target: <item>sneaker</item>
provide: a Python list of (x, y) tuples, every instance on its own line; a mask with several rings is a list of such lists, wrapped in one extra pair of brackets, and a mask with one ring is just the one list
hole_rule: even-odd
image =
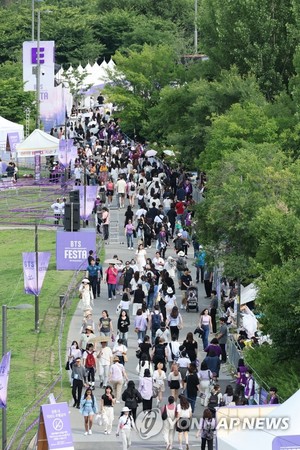
[(116, 400), (116, 404), (120, 404), (120, 401)]
[(85, 436), (88, 435), (88, 432), (85, 432), (84, 434)]
[(182, 309), (183, 311), (184, 307), (183, 304), (182, 306), (181, 304), (180, 309)]
[(130, 247), (127, 248), (130, 250)]
[(131, 251), (132, 250), (135, 248), (131, 247)]
[(111, 301), (112, 299), (113, 298), (109, 298), (108, 301)]
[(108, 433), (107, 429), (106, 431), (105, 429), (104, 434), (107, 435)]
[(111, 433), (111, 431), (108, 431), (107, 434), (110, 435)]
[(89, 429), (88, 434), (91, 435), (92, 435), (92, 431), (93, 430)]
[(178, 449), (180, 450), (184, 450), (183, 449), (182, 445), (179, 445)]

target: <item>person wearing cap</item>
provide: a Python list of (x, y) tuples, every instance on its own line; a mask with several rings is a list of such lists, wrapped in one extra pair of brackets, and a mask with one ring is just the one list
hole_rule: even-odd
[(93, 297), (96, 298), (97, 296), (97, 282), (100, 281), (100, 270), (96, 264), (95, 258), (91, 258), (86, 270), (86, 278), (88, 278), (93, 292)]
[(79, 288), (79, 295), (81, 299), (82, 303), (82, 309), (85, 310), (92, 310), (93, 301), (94, 299), (93, 292), (91, 288), (89, 280), (86, 278), (84, 278)]
[(126, 406), (122, 408), (121, 415), (119, 419), (116, 434), (116, 436), (120, 436), (118, 435), (121, 434), (122, 444), (122, 450), (127, 450), (131, 445), (131, 430), (136, 427), (135, 426), (134, 421), (131, 415), (131, 410)]
[(89, 340), (95, 336), (94, 333), (93, 329), (91, 325), (87, 325), (83, 331), (81, 335), (80, 346), (80, 347), (83, 353), (86, 350)]
[(122, 388), (124, 380), (124, 378), (127, 382), (128, 380), (127, 374), (123, 365), (121, 364), (118, 356), (114, 356), (113, 359), (113, 363), (110, 368), (108, 380), (116, 394), (116, 403), (120, 403), (121, 395)]
[(95, 331), (95, 324), (92, 315), (92, 311), (90, 310), (86, 310), (85, 312), (84, 310), (84, 315), (81, 328), (80, 333), (85, 333), (87, 325), (88, 327), (89, 325), (92, 329), (94, 333)]

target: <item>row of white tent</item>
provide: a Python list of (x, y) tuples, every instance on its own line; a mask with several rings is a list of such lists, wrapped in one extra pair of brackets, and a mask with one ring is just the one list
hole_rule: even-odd
[(100, 86), (110, 81), (109, 73), (115, 71), (115, 64), (112, 59), (107, 63), (104, 59), (100, 65), (96, 61), (92, 66), (89, 62), (84, 68), (81, 64), (79, 66), (74, 68), (72, 65), (66, 70), (62, 68), (58, 71), (55, 78), (58, 83), (69, 80), (74, 81), (76, 72), (80, 74), (87, 73), (82, 85), (90, 87)]

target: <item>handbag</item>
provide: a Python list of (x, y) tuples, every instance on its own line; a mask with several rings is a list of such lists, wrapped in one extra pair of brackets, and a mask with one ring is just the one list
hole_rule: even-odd
[(137, 236), (136, 230), (134, 228), (133, 230), (133, 238), (136, 238)]
[(121, 305), (119, 304), (116, 309), (116, 314), (118, 315), (121, 311)]
[(159, 388), (158, 388), (155, 386), (153, 386), (152, 391), (152, 398), (157, 398), (159, 393)]
[(167, 419), (168, 416), (167, 415), (166, 404), (162, 412), (162, 419), (163, 421)]
[(124, 362), (128, 362), (128, 358), (127, 354), (123, 354), (123, 358)]
[(69, 359), (66, 363), (65, 368), (65, 370), (70, 370), (70, 366)]

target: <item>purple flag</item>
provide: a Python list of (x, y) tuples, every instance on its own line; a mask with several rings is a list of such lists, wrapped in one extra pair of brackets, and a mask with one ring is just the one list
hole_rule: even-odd
[[(79, 186), (78, 188), (80, 192), (80, 218), (86, 220), (87, 220), (92, 213), (94, 205), (95, 200), (97, 195), (97, 186)], [(84, 208), (84, 188), (86, 188), (86, 205)]]
[(0, 408), (6, 408), (7, 404), (7, 393), (9, 374), (10, 370), (10, 366), (11, 352), (7, 352), (3, 357), (0, 366)]
[(18, 132), (10, 132), (6, 134), (9, 141), (10, 151), (12, 152), (16, 152), (16, 146), (19, 142), (20, 144), (20, 137)]
[(69, 164), (71, 160), (76, 158), (77, 156), (77, 148), (73, 143), (73, 139), (69, 139), (67, 140), (61, 139), (59, 142), (58, 159), (60, 163), (61, 164), (65, 167)]
[(48, 266), (51, 254), (50, 252), (38, 252), (38, 285), (37, 287), (36, 272), (36, 252), (27, 252), (22, 254), (23, 256), (23, 261), (24, 283), (24, 290), (26, 294), (35, 295), (39, 295), (42, 287), (45, 276)]

